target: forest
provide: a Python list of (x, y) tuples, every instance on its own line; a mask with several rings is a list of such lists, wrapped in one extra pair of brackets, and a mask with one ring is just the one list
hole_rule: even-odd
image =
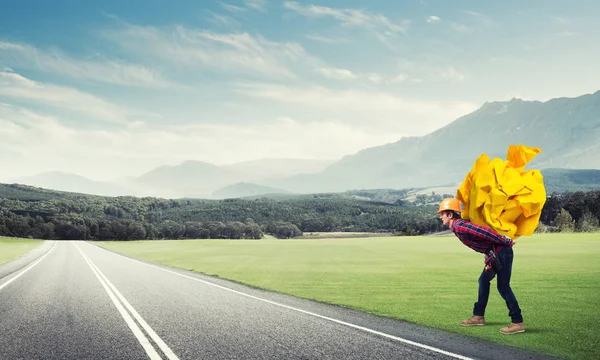
[[(306, 232), (358, 232), (391, 233), (395, 235), (425, 235), (445, 230), (435, 212), (442, 195), (419, 195), (415, 201), (403, 201), (409, 190), (367, 190), (327, 194), (315, 194), (279, 199), (264, 197), (245, 199), (208, 200), (202, 199), (168, 199), (148, 197), (107, 197), (55, 191), (15, 184), (0, 184), (0, 236), (25, 237), (44, 239), (119, 240), (162, 239), (261, 239), (266, 233), (282, 239), (302, 236)], [(537, 232), (595, 231), (599, 230), (600, 206), (600, 190), (549, 194), (542, 213)]]

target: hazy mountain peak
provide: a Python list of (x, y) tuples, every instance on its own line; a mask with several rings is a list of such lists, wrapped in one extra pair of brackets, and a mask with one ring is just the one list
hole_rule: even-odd
[[(520, 144), (540, 148), (544, 151), (534, 159), (528, 168), (600, 169), (600, 91), (572, 98), (562, 97), (542, 102), (525, 100), (515, 97), (509, 100), (486, 102), (478, 109), (425, 136), (407, 136), (390, 143), (361, 150), (338, 160), (323, 160), (270, 158), (247, 161), (220, 166), (197, 160), (188, 160), (176, 165), (161, 166), (134, 179), (124, 179), (122, 185), (135, 190), (172, 197), (242, 196), (267, 192), (282, 192), (289, 191), (297, 193), (336, 192), (357, 189), (389, 188), (393, 189), (420, 188), (461, 182), (478, 156), (484, 153), (492, 157), (504, 158), (509, 144)], [(106, 189), (106, 183), (98, 183), (77, 175), (54, 171), (38, 175), (41, 179), (18, 182), (54, 189), (100, 194), (109, 192), (114, 193), (114, 188)]]
[(89, 181), (93, 181), (83, 176), (76, 174), (62, 171), (54, 170), (42, 172), (34, 175), (29, 176), (25, 176), (17, 178), (14, 181), (18, 183), (37, 182), (35, 181), (54, 179), (52, 180), (67, 181), (71, 181), (75, 179)]
[(183, 161), (181, 164), (173, 166), (174, 167), (180, 166), (183, 167), (202, 166), (218, 168), (218, 166), (204, 161), (196, 160), (185, 160), (187, 161)]
[(239, 182), (216, 190), (212, 195), (215, 198), (223, 199), (224, 198), (241, 198), (251, 196), (261, 195), (266, 194), (286, 194), (290, 192), (284, 190), (256, 184), (247, 182)]
[(478, 109), (427, 135), (420, 137), (403, 137), (396, 142), (361, 150), (355, 154), (346, 156), (321, 173), (310, 176), (299, 176), (268, 184), (299, 192), (341, 191), (359, 188), (396, 188), (425, 187), (461, 181), (479, 155), (484, 153), (492, 157), (504, 158), (509, 145), (518, 144), (540, 148), (544, 151), (532, 161), (529, 168), (578, 168), (600, 169), (600, 120), (600, 91), (572, 98), (559, 98), (546, 101), (530, 101), (516, 98), (506, 101), (487, 102)]
[(95, 181), (80, 175), (59, 171), (47, 171), (31, 176), (21, 177), (14, 180), (15, 183), (62, 191), (67, 191), (81, 193), (110, 196), (114, 196), (134, 194), (132, 190), (117, 184), (108, 182)]

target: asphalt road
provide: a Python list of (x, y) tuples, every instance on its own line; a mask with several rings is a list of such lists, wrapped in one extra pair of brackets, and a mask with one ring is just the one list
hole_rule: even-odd
[(155, 265), (127, 258), (85, 242), (71, 241), (48, 242), (48, 244), (19, 260), (0, 267), (0, 359), (278, 359), (541, 359), (546, 357), (512, 348), (326, 304), (294, 298), (187, 271)]

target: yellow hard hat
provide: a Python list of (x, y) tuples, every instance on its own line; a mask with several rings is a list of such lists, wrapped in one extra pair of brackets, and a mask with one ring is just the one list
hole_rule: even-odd
[(446, 198), (441, 201), (441, 202), (439, 206), (439, 211), (438, 209), (437, 213), (441, 213), (443, 211), (454, 211), (459, 213), (463, 210), (461, 208), (461, 204), (459, 200), (455, 198)]

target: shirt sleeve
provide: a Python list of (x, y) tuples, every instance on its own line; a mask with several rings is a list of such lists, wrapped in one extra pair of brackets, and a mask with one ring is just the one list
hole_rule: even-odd
[(464, 222), (457, 226), (457, 230), (461, 232), (466, 233), (472, 236), (477, 239), (486, 240), (498, 244), (506, 246), (513, 246), (513, 240), (508, 237), (498, 233), (486, 226), (482, 226), (469, 222)]

